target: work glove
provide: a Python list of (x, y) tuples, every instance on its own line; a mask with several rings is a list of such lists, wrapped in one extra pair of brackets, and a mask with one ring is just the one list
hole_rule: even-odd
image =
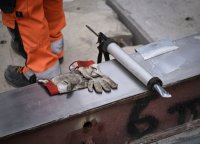
[(96, 64), (92, 61), (76, 61), (76, 65), (75, 67), (83, 76), (85, 78), (89, 80), (88, 85), (88, 90), (91, 92), (93, 92), (94, 89), (97, 93), (102, 93), (103, 91), (108, 92), (109, 92), (113, 89), (117, 89), (118, 85), (110, 78), (102, 73), (99, 69), (97, 64)]
[(59, 94), (66, 93), (81, 89), (87, 88), (88, 84), (88, 80), (83, 77), (83, 76), (79, 74), (81, 73), (77, 73), (77, 71), (72, 71), (74, 72), (71, 72), (57, 76), (51, 79), (52, 80), (47, 80), (41, 79), (37, 81), (40, 83), (46, 88), (50, 95), (55, 95)]

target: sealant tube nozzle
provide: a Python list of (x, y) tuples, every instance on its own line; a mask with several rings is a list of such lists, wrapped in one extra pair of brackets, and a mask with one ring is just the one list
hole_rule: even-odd
[(165, 98), (169, 98), (173, 96), (168, 92), (161, 86), (157, 84), (156, 84), (152, 87), (154, 87), (155, 91), (157, 91), (160, 95), (161, 96)]

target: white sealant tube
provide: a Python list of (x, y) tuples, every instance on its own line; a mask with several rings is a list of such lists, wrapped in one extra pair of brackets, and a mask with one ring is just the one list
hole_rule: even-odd
[[(115, 43), (113, 42), (107, 46), (107, 52), (109, 53), (115, 58), (128, 70), (138, 79), (145, 85), (149, 88), (148, 84), (149, 85), (150, 83), (150, 89), (153, 90), (157, 91), (160, 95), (161, 96), (166, 98), (170, 98), (171, 96), (171, 94), (170, 94), (166, 91), (162, 87), (162, 81), (159, 78), (155, 77), (154, 77), (142, 67), (135, 61)], [(157, 83), (158, 82), (151, 83), (153, 79), (153, 82), (155, 79), (159, 79), (160, 83), (161, 81), (161, 84)]]
[(147, 86), (147, 85), (149, 81), (149, 80), (153, 78), (153, 76), (142, 67), (135, 61), (121, 48), (115, 43), (113, 42), (114, 43), (110, 43), (107, 48), (108, 53), (109, 53), (115, 58), (128, 70), (140, 80), (143, 84)]

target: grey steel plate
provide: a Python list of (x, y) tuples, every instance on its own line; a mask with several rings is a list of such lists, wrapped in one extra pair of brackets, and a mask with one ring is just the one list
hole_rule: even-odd
[[(114, 90), (110, 93), (97, 94), (95, 93), (90, 93), (87, 89), (76, 91), (70, 94), (65, 94), (57, 96), (50, 97), (42, 87), (36, 84), (6, 92), (0, 94), (0, 138), (6, 136), (13, 134), (39, 126), (44, 124), (73, 116), (78, 114), (83, 113), (88, 110), (94, 109), (132, 96), (136, 96), (147, 91), (144, 85), (141, 83), (132, 75), (126, 70), (115, 60), (111, 61), (100, 64), (100, 68), (102, 72), (109, 76), (116, 82), (120, 85), (117, 90)], [(137, 53), (131, 55), (134, 59), (148, 70), (152, 75), (159, 76), (163, 81), (165, 85), (171, 84), (180, 80), (186, 79), (200, 74), (200, 47), (200, 35), (193, 36), (187, 37), (186, 38), (175, 41), (176, 45), (180, 48), (175, 51), (170, 52), (144, 61), (141, 55)]]

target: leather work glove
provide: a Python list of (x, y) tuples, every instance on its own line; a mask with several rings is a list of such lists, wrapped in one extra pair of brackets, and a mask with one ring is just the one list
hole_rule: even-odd
[(78, 70), (83, 76), (85, 78), (89, 80), (88, 85), (88, 90), (91, 92), (93, 92), (93, 88), (97, 93), (102, 93), (104, 89), (105, 92), (109, 92), (113, 89), (117, 89), (118, 85), (118, 84), (115, 83), (112, 79), (100, 72), (99, 67), (98, 69), (98, 65), (93, 62), (92, 64), (90, 60), (89, 63), (90, 61), (89, 65), (86, 65), (85, 63), (89, 62), (87, 61), (80, 61), (85, 65), (81, 65), (77, 64), (78, 66), (76, 67)]
[(55, 95), (59, 94), (66, 93), (81, 89), (86, 88), (87, 88), (88, 84), (88, 80), (86, 80), (83, 76), (78, 73), (74, 72), (68, 72), (70, 73), (63, 74), (55, 77), (50, 80), (43, 80), (41, 79), (37, 81), (40, 83), (46, 88), (50, 95)]

